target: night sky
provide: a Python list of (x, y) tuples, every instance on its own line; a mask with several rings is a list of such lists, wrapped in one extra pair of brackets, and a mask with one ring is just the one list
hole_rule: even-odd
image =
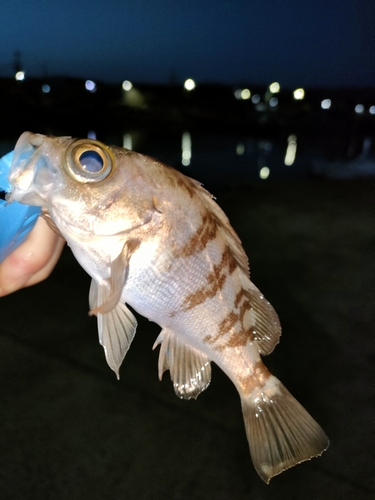
[(286, 87), (303, 87), (375, 86), (375, 0), (90, 0), (12, 0), (0, 3), (0, 77), (13, 75), (14, 52), (19, 50), (26, 76), (67, 75), (112, 82), (130, 81), (156, 83), (181, 82), (189, 76), (198, 82), (241, 84), (267, 84), (276, 80)]

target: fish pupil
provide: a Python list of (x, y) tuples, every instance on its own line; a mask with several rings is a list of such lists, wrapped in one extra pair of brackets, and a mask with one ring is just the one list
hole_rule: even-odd
[(104, 162), (102, 156), (97, 152), (93, 150), (88, 150), (81, 154), (79, 158), (80, 163), (82, 168), (86, 171), (92, 173), (96, 173), (100, 172), (103, 168)]

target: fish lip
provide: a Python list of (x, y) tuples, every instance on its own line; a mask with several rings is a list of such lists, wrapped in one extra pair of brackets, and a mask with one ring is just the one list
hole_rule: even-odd
[(58, 151), (62, 144), (71, 138), (65, 137), (59, 138), (57, 145), (50, 139), (56, 139), (40, 134), (35, 134), (31, 132), (24, 132), (19, 138), (16, 144), (8, 176), (9, 182), (11, 186), (11, 191), (8, 197), (8, 202), (17, 201), (24, 204), (37, 205), (45, 208), (48, 203), (48, 197), (51, 187), (56, 187), (56, 183), (61, 182), (61, 177), (60, 172), (52, 158)]

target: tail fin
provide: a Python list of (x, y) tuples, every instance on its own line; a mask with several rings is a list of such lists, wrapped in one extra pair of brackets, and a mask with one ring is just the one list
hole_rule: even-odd
[(271, 376), (266, 388), (260, 389), (258, 393), (245, 398), (241, 398), (244, 421), (252, 459), (255, 468), (262, 479), (268, 484), (272, 477), (297, 464), (322, 454), (329, 447), (329, 440), (319, 425), (276, 378)]

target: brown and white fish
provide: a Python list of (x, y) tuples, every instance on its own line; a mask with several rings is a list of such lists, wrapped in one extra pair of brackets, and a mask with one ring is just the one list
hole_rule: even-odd
[(320, 454), (328, 447), (329, 441), (321, 428), (262, 362), (261, 355), (268, 355), (278, 343), (281, 331), (278, 317), (270, 304), (250, 280), (248, 261), (239, 239), (225, 215), (209, 194), (198, 182), (151, 158), (123, 148), (105, 145), (95, 140), (51, 137), (25, 132), (17, 142), (9, 178), (12, 185), (10, 200), (43, 207), (68, 243), (80, 264), (92, 278), (89, 298), (91, 313), (97, 315), (100, 342), (103, 346), (108, 364), (117, 373), (136, 331), (136, 320), (126, 304), (163, 328), (154, 345), (161, 344), (159, 358), (159, 377), (169, 368), (176, 394), (182, 398), (195, 398), (209, 385), (211, 376), (210, 361), (215, 362), (231, 379), (240, 395), (246, 431), (253, 463), (258, 473), (265, 482), (286, 469)]

